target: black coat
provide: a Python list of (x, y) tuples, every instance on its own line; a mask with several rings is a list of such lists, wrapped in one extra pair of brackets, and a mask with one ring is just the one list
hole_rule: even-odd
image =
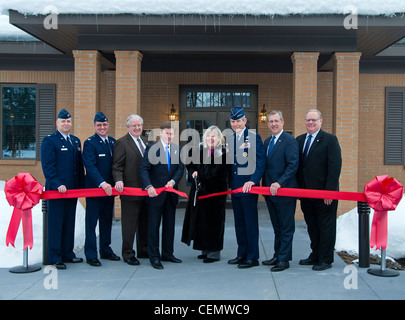
[(227, 190), (227, 182), (228, 170), (226, 162), (226, 148), (221, 148), (217, 149), (208, 157), (208, 150), (199, 145), (198, 149), (191, 150), (191, 152), (199, 152), (199, 163), (191, 163), (186, 166), (188, 173), (188, 178), (192, 183), (183, 225), (182, 241), (189, 246), (193, 239), (193, 248), (197, 250), (218, 251), (222, 250), (223, 246), (225, 218), (225, 213), (226, 195), (219, 196), (198, 200), (194, 208), (194, 197), (196, 188), (192, 174), (194, 171), (198, 171), (198, 182), (200, 185), (198, 196), (220, 192)]
[(300, 152), (300, 161), (297, 173), (297, 177), (300, 188), (309, 189), (339, 191), (339, 180), (342, 164), (341, 149), (337, 137), (334, 135), (326, 132), (321, 129), (318, 134), (309, 151), (305, 161), (303, 161), (302, 153), (307, 134), (302, 134), (296, 138)]

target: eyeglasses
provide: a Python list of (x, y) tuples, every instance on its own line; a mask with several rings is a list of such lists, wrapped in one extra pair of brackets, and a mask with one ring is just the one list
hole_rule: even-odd
[(320, 120), (321, 119), (305, 119), (306, 122), (316, 122)]
[(104, 127), (106, 127), (110, 125), (106, 122), (102, 122), (104, 123), (98, 123), (94, 125), (99, 128)]

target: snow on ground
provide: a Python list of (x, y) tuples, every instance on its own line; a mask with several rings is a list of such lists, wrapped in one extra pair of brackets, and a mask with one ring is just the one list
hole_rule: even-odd
[[(405, 256), (405, 201), (401, 200), (395, 211), (388, 211), (388, 237), (386, 253), (388, 257), (395, 259), (404, 258)], [(336, 251), (346, 251), (350, 254), (358, 255), (358, 217), (357, 208), (355, 208), (337, 218), (337, 238), (335, 247)], [(380, 250), (376, 248), (370, 249), (370, 253), (380, 255)], [(374, 211), (371, 207), (370, 212), (370, 229), (373, 218)]]
[[(4, 189), (5, 182), (0, 180), (0, 268), (10, 268), (15, 266), (19, 266), (23, 264), (23, 244), (22, 227), (21, 223), (15, 242), (15, 248), (10, 245), (6, 247), (6, 235), (10, 221), (13, 209), (8, 203), (5, 196)], [(38, 263), (42, 263), (42, 233), (43, 219), (41, 202), (32, 209), (33, 231), (34, 242), (32, 250), (29, 250), (28, 257), (28, 261), (29, 265)], [(75, 246), (73, 251), (78, 252), (84, 247), (85, 235), (85, 210), (78, 200), (78, 202), (76, 213)]]

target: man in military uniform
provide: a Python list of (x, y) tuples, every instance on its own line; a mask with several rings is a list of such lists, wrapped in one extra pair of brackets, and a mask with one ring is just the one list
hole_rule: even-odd
[(100, 246), (99, 250), (101, 259), (107, 259), (115, 261), (121, 260), (118, 256), (114, 254), (110, 246), (111, 242), (111, 233), (114, 205), (114, 197), (111, 197), (113, 181), (112, 172), (113, 153), (115, 142), (115, 138), (108, 136), (109, 124), (108, 119), (102, 112), (98, 112), (94, 118), (94, 124), (95, 134), (87, 139), (84, 143), (82, 156), (84, 165), (86, 169), (85, 184), (85, 188), (102, 188), (105, 192), (107, 196), (103, 197), (92, 197), (86, 198), (86, 214), (85, 218), (86, 226), (85, 231), (86, 235), (85, 246), (85, 252), (87, 263), (92, 266), (102, 266), (97, 257), (97, 247), (95, 230), (98, 220), (99, 222)]
[[(57, 131), (45, 137), (41, 145), (41, 163), (46, 182), (45, 186), (46, 190), (57, 190), (61, 193), (66, 193), (67, 189), (77, 189), (82, 187), (84, 178), (84, 172), (81, 151), (81, 143), (79, 139), (69, 133), (72, 126), (72, 121), (71, 116), (67, 110), (63, 109), (58, 114), (56, 122)], [(74, 243), (75, 218), (77, 202), (77, 198), (71, 199), (61, 199), (47, 200), (48, 210), (47, 232), (48, 236), (48, 256), (49, 264), (53, 264), (57, 269), (66, 269), (65, 261), (73, 263), (82, 262), (83, 258), (76, 258), (73, 251)]]
[(237, 264), (239, 268), (248, 268), (258, 266), (259, 252), (258, 240), (259, 242), (258, 211), (257, 207), (258, 195), (249, 193), (253, 185), (259, 186), (261, 178), (264, 172), (265, 164), (265, 150), (260, 135), (246, 127), (247, 120), (244, 112), (242, 108), (238, 107), (231, 110), (230, 119), (231, 126), (234, 131), (232, 144), (234, 149), (229, 156), (233, 156), (230, 178), (230, 185), (232, 190), (237, 189), (242, 187), (242, 192), (231, 195), (232, 204), (234, 212), (236, 237), (238, 245), (237, 257), (228, 261), (229, 264)]

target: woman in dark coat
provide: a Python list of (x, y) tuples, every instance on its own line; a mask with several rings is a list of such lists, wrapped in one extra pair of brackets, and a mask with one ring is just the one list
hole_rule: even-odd
[(223, 145), (223, 136), (219, 128), (215, 126), (211, 126), (204, 132), (203, 141), (196, 149), (190, 151), (199, 153), (198, 161), (196, 160), (187, 165), (188, 174), (188, 178), (192, 183), (189, 199), (186, 210), (183, 227), (182, 237), (182, 241), (188, 245), (193, 241), (193, 249), (202, 251), (202, 254), (198, 256), (205, 263), (217, 261), (220, 259), (220, 252), (223, 248), (226, 195), (217, 196), (204, 199), (197, 200), (194, 207), (194, 201), (196, 186), (193, 179), (196, 177), (198, 181), (198, 196), (220, 192), (227, 190), (227, 180), (228, 170), (226, 162), (226, 149)]

